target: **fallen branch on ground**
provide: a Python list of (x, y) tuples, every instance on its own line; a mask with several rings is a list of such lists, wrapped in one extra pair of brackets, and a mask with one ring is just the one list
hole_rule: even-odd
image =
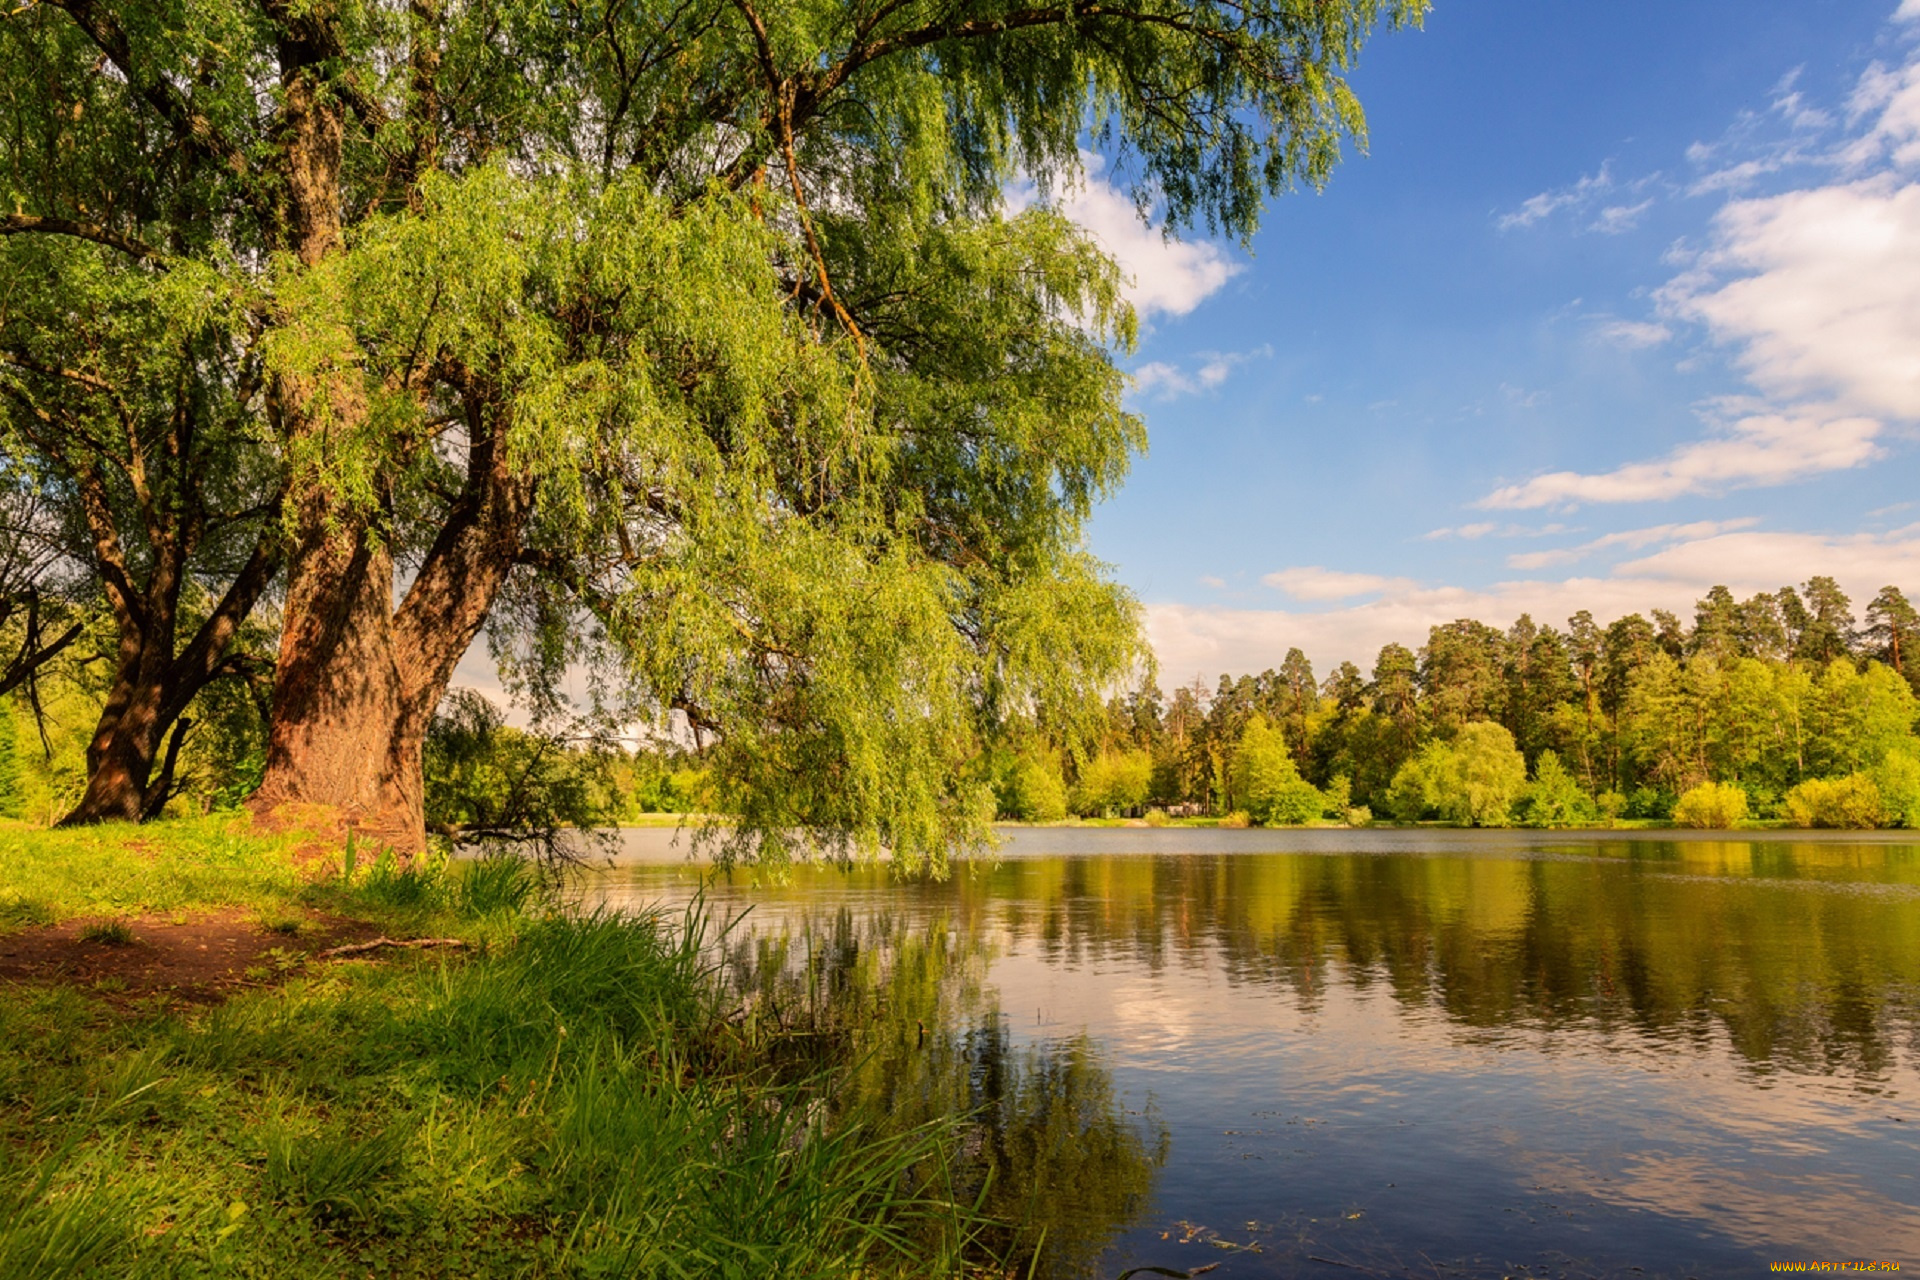
[(429, 938), (405, 940), (397, 940), (382, 936), (369, 941), (339, 946), (318, 952), (317, 959), (328, 959), (354, 956), (385, 948), (413, 949), (431, 947), (466, 948), (469, 944), (464, 940), (452, 938)]

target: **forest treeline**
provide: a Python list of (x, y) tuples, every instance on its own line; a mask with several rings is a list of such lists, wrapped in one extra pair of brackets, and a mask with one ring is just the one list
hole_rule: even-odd
[(1081, 754), (1037, 725), (1015, 732), (993, 762), (1001, 816), (1026, 820), (1148, 813), (1242, 815), (1252, 822), (1392, 819), (1562, 826), (1624, 817), (1723, 827), (1748, 817), (1808, 826), (1920, 825), (1920, 743), (1915, 736), (1920, 615), (1898, 587), (1882, 589), (1859, 617), (1834, 579), (1815, 576), (1802, 585), (1738, 600), (1725, 586), (1711, 589), (1688, 621), (1661, 609), (1601, 625), (1584, 609), (1559, 628), (1523, 616), (1505, 629), (1467, 618), (1433, 628), (1417, 651), (1397, 642), (1382, 647), (1369, 672), (1345, 661), (1320, 678), (1302, 650), (1291, 648), (1277, 668), (1163, 690), (1151, 679), (1109, 703), (1104, 740)]
[[(1432, 628), (1419, 649), (1388, 643), (1367, 672), (1346, 661), (1320, 677), (1303, 651), (1291, 648), (1276, 668), (1163, 690), (1152, 677), (1111, 700), (1093, 731), (1015, 717), (977, 748), (972, 789), (1002, 820), (1202, 816), (1258, 824), (1438, 820), (1470, 825), (1576, 826), (1628, 818), (1723, 828), (1751, 818), (1820, 827), (1920, 826), (1920, 615), (1899, 588), (1885, 587), (1859, 615), (1831, 577), (1742, 600), (1716, 586), (1686, 620), (1659, 609), (1601, 625), (1583, 610), (1560, 629), (1523, 616), (1505, 629), (1467, 618)], [(685, 740), (640, 748), (578, 730), (514, 728), (497, 705), (469, 690), (453, 690), (432, 722), (424, 756), (429, 827), (445, 835), (497, 837), (714, 809), (716, 780), (705, 752)], [(51, 822), (86, 783), (86, 730), (104, 693), (100, 665), (82, 642), (40, 682), (38, 720), (22, 689), (0, 703), (0, 815)], [(264, 691), (232, 680), (204, 699), (171, 775), (170, 811), (195, 812), (237, 804), (257, 782), (264, 762)]]

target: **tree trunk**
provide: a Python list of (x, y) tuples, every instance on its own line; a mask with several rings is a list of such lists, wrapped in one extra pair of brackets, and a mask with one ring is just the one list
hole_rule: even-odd
[(154, 768), (154, 751), (165, 728), (158, 720), (163, 693), (150, 651), (153, 641), (141, 635), (122, 635), (120, 666), (86, 752), (86, 789), (71, 813), (60, 819), (60, 827), (77, 827), (98, 821), (140, 821), (140, 807), (146, 795), (146, 780)]
[[(87, 751), (88, 783), (80, 801), (59, 825), (70, 826), (112, 821), (142, 821), (155, 815), (172, 781), (170, 766), (156, 785), (151, 776), (161, 743), (200, 691), (220, 673), (238, 629), (278, 570), (277, 534), (271, 526), (261, 533), (250, 557), (186, 647), (175, 655), (176, 623), (182, 576), (170, 566), (186, 553), (166, 544), (144, 592), (137, 598), (110, 587), (121, 632), (115, 679)], [(178, 734), (168, 759), (177, 758)]]
[(311, 532), (294, 555), (274, 694), (266, 774), (249, 807), (276, 821), (351, 827), (359, 835), (409, 855), (425, 848), (423, 738), (460, 658), (476, 636), (512, 566), (532, 500), (532, 482), (507, 472), (489, 440), (473, 447), (469, 484), (397, 610), (393, 606), (392, 557), (362, 533), (354, 546), (326, 534), (319, 502), (311, 513)]
[(300, 536), (289, 565), (289, 586), (272, 700), (265, 775), (249, 806), (257, 813), (286, 821), (348, 826), (377, 842), (410, 854), (424, 848), (424, 816), (419, 751), (407, 751), (398, 733), (403, 691), (394, 652), (392, 622), (393, 565), (390, 554), (360, 522), (328, 530), (324, 500), (316, 494), (302, 504)]
[(155, 752), (167, 725), (162, 717), (173, 654), (182, 557), (177, 541), (158, 537), (154, 541), (154, 561), (146, 587), (136, 601), (108, 590), (114, 603), (120, 631), (115, 679), (87, 752), (88, 784), (78, 805), (61, 821), (60, 826), (139, 820)]
[(344, 531), (326, 496), (316, 491), (303, 506), (301, 538), (293, 556), (272, 708), (266, 773), (249, 807), (274, 821), (346, 828), (406, 855), (425, 849), (423, 738), (459, 660), (476, 636), (513, 565), (533, 502), (532, 479), (509, 468), (496, 436), (489, 433), (470, 445), (467, 483), (397, 610), (393, 604), (394, 579), (391, 555), (364, 524)]
[[(248, 804), (255, 813), (278, 822), (351, 827), (406, 854), (425, 847), (422, 787), (417, 752), (410, 759), (397, 734), (402, 693), (392, 637), (393, 559), (366, 515), (335, 499), (324, 480), (310, 475), (291, 481), (296, 518), (263, 781)], [(319, 87), (326, 50), (308, 46), (305, 28), (290, 21), (284, 27), (279, 56), (282, 72), (282, 238), (308, 268), (316, 267), (340, 248), (342, 105)], [(312, 442), (354, 437), (368, 408), (353, 369), (342, 369), (311, 376), (276, 377), (271, 392), (283, 432), (292, 440)]]
[(138, 821), (143, 817), (148, 784), (161, 736), (166, 728), (159, 715), (164, 693), (157, 680), (148, 679), (117, 684), (88, 749), (88, 785), (76, 807), (58, 824), (64, 827), (114, 821)]

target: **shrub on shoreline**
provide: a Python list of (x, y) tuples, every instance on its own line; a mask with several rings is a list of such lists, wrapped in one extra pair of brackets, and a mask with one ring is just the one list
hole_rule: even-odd
[(1742, 789), (1731, 784), (1708, 782), (1694, 787), (1682, 794), (1675, 805), (1672, 817), (1675, 826), (1699, 829), (1729, 829), (1737, 826), (1748, 817), (1748, 797)]
[(1871, 778), (1863, 774), (1854, 774), (1838, 779), (1809, 779), (1790, 789), (1784, 797), (1784, 809), (1791, 825), (1819, 829), (1873, 829), (1886, 824), (1887, 816), (1879, 789)]

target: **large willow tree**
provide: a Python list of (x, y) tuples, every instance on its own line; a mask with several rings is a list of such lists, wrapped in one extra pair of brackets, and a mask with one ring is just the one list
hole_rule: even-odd
[(1140, 656), (1133, 602), (1083, 552), (1081, 522), (1145, 441), (1113, 361), (1133, 327), (1112, 261), (1056, 214), (998, 212), (1010, 180), (1070, 181), (1089, 137), (1172, 223), (1249, 236), (1268, 193), (1323, 180), (1362, 120), (1343, 74), (1379, 22), (1416, 20), (1423, 0), (1153, 0), (1025, 4), (996, 0), (558, 0), (21, 0), (0, 21), (0, 162), (6, 182), (0, 313), (6, 447), (73, 496), (125, 641), (95, 754), (118, 760), (75, 817), (133, 816), (170, 719), (219, 667), (236, 625), (277, 573), (282, 613), (260, 812), (321, 805), (404, 849), (422, 842), (421, 736), (458, 660), (491, 617), (497, 650), (537, 692), (589, 659), (607, 703), (639, 716), (679, 711), (713, 742), (744, 830), (925, 854), (977, 831), (983, 811), (964, 766), (983, 731), (1009, 713), (1062, 713)]

